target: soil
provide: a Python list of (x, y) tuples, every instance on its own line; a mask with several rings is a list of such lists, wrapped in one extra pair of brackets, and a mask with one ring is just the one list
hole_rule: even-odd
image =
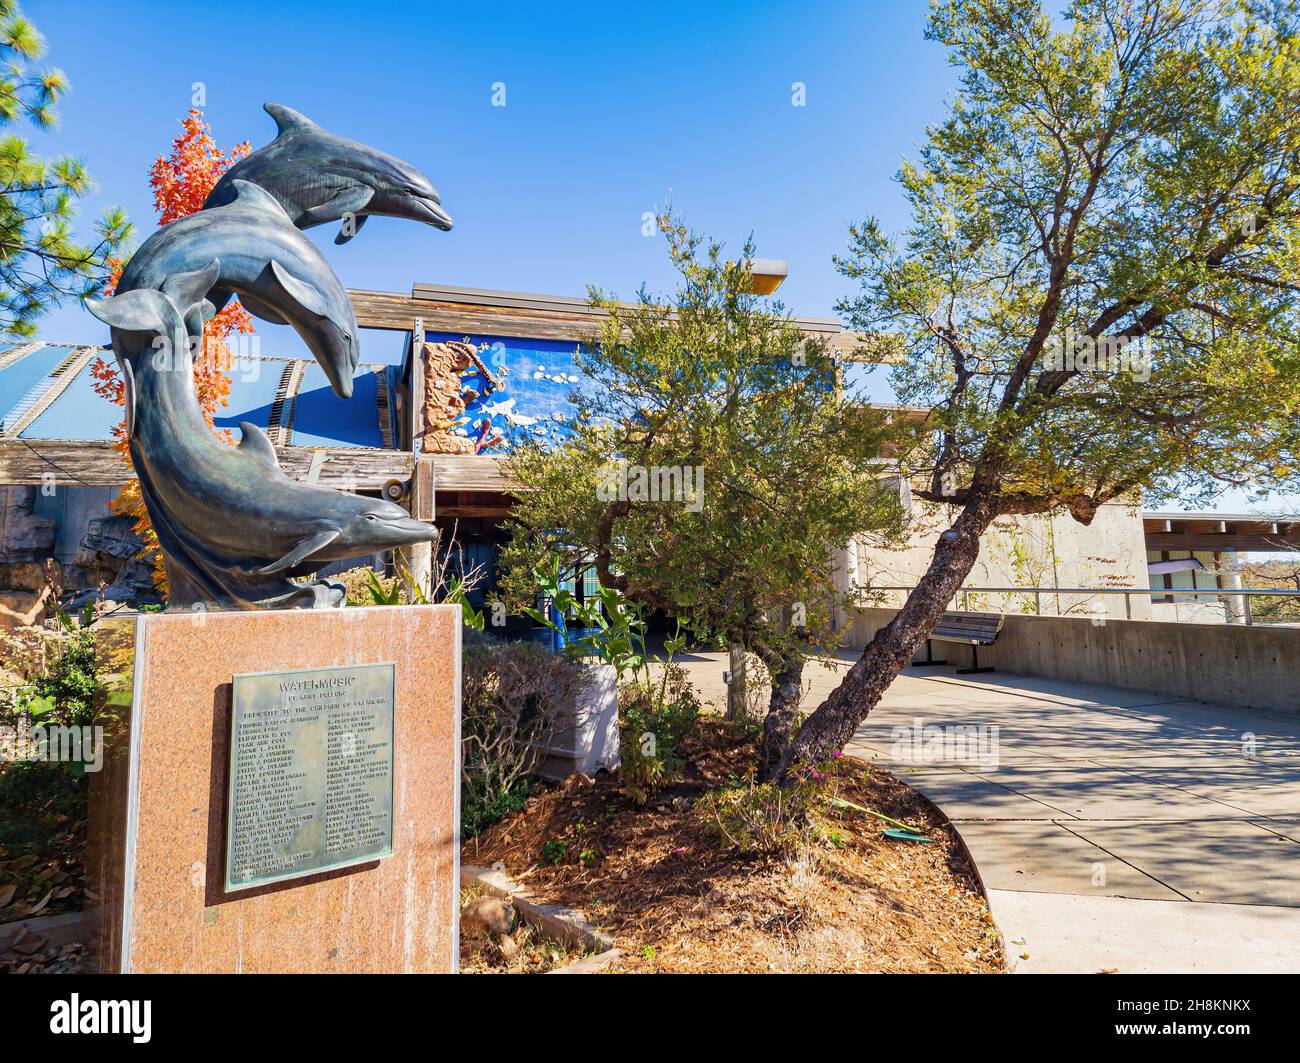
[(978, 879), (953, 828), (935, 806), (888, 772), (847, 756), (840, 760), (835, 795), (923, 830), (933, 844), (892, 840), (881, 833), (890, 825), (856, 810), (829, 810), (835, 839), (793, 858), (748, 857), (723, 849), (717, 831), (695, 803), (706, 791), (753, 775), (755, 741), (724, 724), (710, 721), (685, 745), (683, 777), (640, 807), (620, 790), (616, 777), (583, 780), (579, 775), (531, 798), (525, 808), (461, 847), (465, 863), (497, 864), (541, 901), (574, 905), (613, 937), (624, 958), (616, 970), (642, 972), (866, 972), (998, 973), (1006, 969), (1005, 955)]

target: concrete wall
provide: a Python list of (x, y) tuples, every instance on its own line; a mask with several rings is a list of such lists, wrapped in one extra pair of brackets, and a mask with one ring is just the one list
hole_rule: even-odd
[[(1114, 620), (1098, 624), (1087, 618), (1008, 615), (996, 644), (978, 649), (980, 665), (992, 665), (1001, 671), (1104, 684), (1149, 691), (1162, 696), (1218, 702), (1229, 705), (1300, 713), (1300, 629)], [(865, 607), (857, 612), (851, 638), (852, 646), (863, 647), (897, 610)], [(936, 641), (935, 654), (963, 667), (969, 665), (969, 647)]]
[[(1130, 505), (1103, 505), (1090, 525), (1082, 525), (1068, 515), (999, 518), (982, 539), (979, 559), (965, 582), (971, 586), (1112, 587), (1147, 587), (1149, 583), (1145, 543), (1139, 509)], [(910, 537), (902, 548), (886, 548), (859, 539), (851, 565), (859, 588), (915, 584), (930, 562), (937, 537), (955, 519), (956, 511), (950, 507), (914, 502)], [(1125, 595), (1041, 595), (1041, 609), (1044, 614), (1125, 618)], [(1035, 613), (1034, 595), (971, 595), (970, 608), (1013, 613)], [(1151, 615), (1149, 598), (1132, 596), (1132, 618), (1145, 619)], [(865, 604), (901, 605), (902, 594), (889, 594)]]

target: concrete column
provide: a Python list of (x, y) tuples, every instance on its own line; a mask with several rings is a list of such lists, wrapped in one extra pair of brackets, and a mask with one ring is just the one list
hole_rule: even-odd
[(858, 588), (858, 549), (856, 540), (850, 540), (847, 545), (832, 551), (832, 586), (836, 599), (833, 604), (832, 621), (835, 626), (841, 626), (851, 621), (852, 614), (845, 615), (845, 611), (841, 603), (842, 596), (853, 594)]
[[(1240, 568), (1236, 548), (1228, 548), (1216, 555), (1216, 564), (1222, 589), (1241, 589)], [(1222, 598), (1226, 624), (1245, 624), (1245, 598), (1240, 596)]]

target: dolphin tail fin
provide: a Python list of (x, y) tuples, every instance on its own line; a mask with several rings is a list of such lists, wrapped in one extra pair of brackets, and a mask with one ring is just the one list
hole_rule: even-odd
[(242, 434), (238, 449), (275, 468), (280, 468), (277, 456), (273, 445), (263, 430), (258, 426), (250, 422), (240, 422), (239, 426)]
[(277, 126), (277, 135), (285, 135), (296, 131), (318, 129), (317, 125), (298, 111), (283, 105), (268, 102), (263, 105), (264, 110), (272, 117)]
[(339, 537), (340, 531), (333, 529), (318, 531), (302, 540), (287, 554), (277, 561), (258, 570), (258, 574), (269, 574), (290, 569), (295, 567)]

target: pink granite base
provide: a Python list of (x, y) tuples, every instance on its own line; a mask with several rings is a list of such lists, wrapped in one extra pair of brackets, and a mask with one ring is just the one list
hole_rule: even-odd
[[(119, 681), (105, 709), (107, 764), (92, 781), (88, 882), (97, 901), (99, 967), (135, 972), (445, 972), (457, 969), (457, 936), (460, 620), (458, 607), (414, 606), (334, 610), (144, 615), (107, 624), (100, 636), (101, 669), (117, 673)], [(393, 855), (343, 869), (227, 894), (223, 890), (232, 678), (235, 674), (396, 661), (393, 782)]]

